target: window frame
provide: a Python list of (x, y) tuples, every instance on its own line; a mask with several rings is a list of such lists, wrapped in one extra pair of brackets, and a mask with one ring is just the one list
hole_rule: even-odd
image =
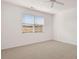
[[(34, 17), (33, 22), (34, 20), (33, 31), (34, 32), (23, 32), (22, 30), (22, 33), (43, 33), (44, 31), (45, 19), (45, 17), (44, 16), (36, 15), (24, 14), (23, 14), (21, 22), (22, 24), (21, 28), (22, 26), (21, 30), (23, 27), (23, 25), (22, 21), (24, 16), (26, 15), (33, 16)], [(35, 32), (35, 17), (38, 16), (43, 17), (44, 24), (42, 30), (42, 32)]]

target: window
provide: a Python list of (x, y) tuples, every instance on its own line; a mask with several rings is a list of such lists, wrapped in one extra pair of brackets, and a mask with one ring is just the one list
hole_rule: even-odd
[(43, 32), (44, 19), (44, 17), (40, 16), (36, 16), (28, 15), (24, 15), (22, 21), (22, 31), (23, 33), (34, 32)]

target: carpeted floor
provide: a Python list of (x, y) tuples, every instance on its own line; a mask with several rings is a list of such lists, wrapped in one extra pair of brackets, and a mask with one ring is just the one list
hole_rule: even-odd
[(56, 41), (50, 41), (52, 40), (49, 41), (40, 43), (27, 46), (28, 45), (24, 46), (10, 49), (2, 50), (2, 59), (78, 59), (76, 58), (77, 56), (76, 57), (77, 52), (76, 54), (76, 48), (78, 48), (74, 45), (72, 45), (60, 42)]

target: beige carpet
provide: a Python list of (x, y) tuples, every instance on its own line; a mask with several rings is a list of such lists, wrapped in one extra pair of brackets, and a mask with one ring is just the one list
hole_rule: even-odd
[(74, 45), (67, 44), (56, 41), (48, 41), (46, 42), (40, 43), (27, 46), (19, 47), (5, 50), (2, 50), (2, 59), (77, 59), (76, 56), (76, 46)]

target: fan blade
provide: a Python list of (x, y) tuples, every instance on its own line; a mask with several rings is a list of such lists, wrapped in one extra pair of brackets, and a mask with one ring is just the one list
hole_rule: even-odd
[(49, 1), (55, 2), (57, 0), (51, 0)]
[(64, 5), (64, 3), (58, 1), (54, 1), (59, 4)]

